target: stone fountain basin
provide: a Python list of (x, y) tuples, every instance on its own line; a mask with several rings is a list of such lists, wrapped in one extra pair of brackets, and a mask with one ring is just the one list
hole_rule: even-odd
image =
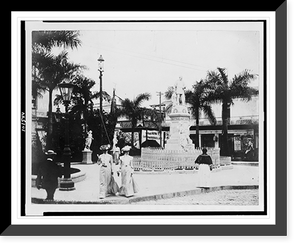
[[(77, 168), (73, 168), (71, 167), (70, 169), (71, 173), (71, 177), (74, 183), (80, 182), (84, 180), (85, 180), (86, 176), (86, 173), (81, 171), (81, 170)], [(31, 185), (32, 187), (36, 187), (36, 181), (37, 175), (32, 175), (31, 180)], [(61, 178), (58, 179), (59, 184), (60, 184), (60, 180)]]

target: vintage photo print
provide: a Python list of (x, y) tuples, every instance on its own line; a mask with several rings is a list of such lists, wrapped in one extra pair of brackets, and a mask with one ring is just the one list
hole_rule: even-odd
[(146, 217), (149, 223), (211, 224), (265, 222), (270, 216), (274, 199), (272, 160), (268, 153), (273, 150), (272, 139), (269, 135), (274, 130), (268, 128), (273, 100), (273, 76), (274, 64), (271, 59), (274, 42), (270, 39), (274, 34), (274, 27), (265, 18), (209, 18), (205, 15), (196, 19), (172, 18), (166, 20), (159, 18), (133, 20), (124, 18), (107, 19), (103, 18), (54, 19), (39, 21), (22, 21), (21, 58), (23, 68), (21, 90), (21, 105), (24, 128), (21, 138), (21, 168), (20, 177), (21, 189), (20, 198), (21, 216), (40, 222), (64, 224), (66, 216), (68, 223), (78, 222), (77, 218), (85, 217), (88, 224), (113, 224), (121, 222), (139, 224), (145, 222), (137, 218)]

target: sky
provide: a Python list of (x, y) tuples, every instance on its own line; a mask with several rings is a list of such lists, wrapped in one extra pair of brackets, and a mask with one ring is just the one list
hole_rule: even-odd
[[(187, 89), (191, 89), (195, 82), (205, 78), (208, 70), (215, 70), (219, 67), (225, 67), (230, 78), (246, 69), (250, 70), (256, 74), (261, 75), (261, 53), (262, 49), (261, 28), (258, 23), (173, 23), (102, 23), (90, 25), (78, 25), (82, 45), (76, 49), (67, 49), (69, 53), (69, 60), (87, 67), (83, 72), (85, 76), (92, 79), (96, 82), (94, 91), (99, 91), (99, 84), (98, 59), (101, 53), (104, 59), (103, 89), (111, 95), (114, 87), (118, 96), (131, 99), (135, 98), (138, 94), (147, 92), (151, 94), (151, 99), (143, 104), (147, 106), (159, 103), (158, 92), (164, 92), (178, 80), (179, 76), (182, 77)], [(251, 86), (258, 86), (262, 77), (258, 77), (258, 79), (252, 82)], [(53, 53), (59, 53), (63, 48), (53, 49)]]

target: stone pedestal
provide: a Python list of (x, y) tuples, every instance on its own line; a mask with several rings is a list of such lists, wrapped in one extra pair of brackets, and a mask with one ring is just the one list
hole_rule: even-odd
[(92, 161), (92, 151), (90, 150), (84, 150), (82, 151), (83, 157), (82, 163), (85, 164), (90, 164), (94, 163)]
[(167, 150), (192, 150), (194, 149), (194, 145), (189, 137), (190, 133), (189, 129), (191, 125), (190, 122), (190, 115), (188, 112), (187, 106), (185, 105), (176, 105), (172, 107), (172, 110), (169, 116), (171, 118), (170, 125), (170, 131), (169, 138), (166, 143), (165, 148)]

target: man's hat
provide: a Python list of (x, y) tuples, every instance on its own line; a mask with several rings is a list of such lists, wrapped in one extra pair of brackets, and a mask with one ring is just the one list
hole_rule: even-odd
[(110, 146), (109, 144), (105, 145), (101, 145), (100, 147), (100, 150), (109, 150)]
[(44, 153), (47, 155), (56, 155), (58, 153), (56, 153), (52, 150), (48, 150), (48, 151)]
[(127, 146), (129, 145), (125, 146), (122, 148), (122, 151), (126, 152), (130, 151), (131, 147), (132, 146)]

